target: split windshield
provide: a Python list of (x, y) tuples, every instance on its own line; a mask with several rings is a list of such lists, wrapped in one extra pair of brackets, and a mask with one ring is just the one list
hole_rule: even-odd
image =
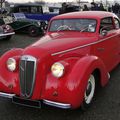
[(88, 32), (95, 32), (96, 28), (96, 20), (94, 19), (63, 19), (59, 20), (53, 20), (50, 27), (49, 31), (51, 32), (60, 31), (73, 31)]

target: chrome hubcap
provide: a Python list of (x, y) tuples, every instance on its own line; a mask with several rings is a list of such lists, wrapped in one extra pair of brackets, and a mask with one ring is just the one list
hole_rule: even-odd
[(90, 75), (90, 79), (89, 77), (87, 88), (85, 92), (85, 96), (84, 94), (86, 104), (90, 104), (94, 95), (95, 89), (95, 79), (93, 75)]

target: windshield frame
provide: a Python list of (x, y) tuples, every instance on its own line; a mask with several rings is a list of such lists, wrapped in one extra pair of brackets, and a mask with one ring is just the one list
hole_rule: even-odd
[[(53, 19), (50, 23), (49, 27), (48, 28), (48, 32), (83, 32), (92, 33), (96, 33), (96, 31), (98, 23), (97, 19), (93, 18), (62, 18), (60, 19)], [(96, 24), (94, 32), (87, 31), (75, 30), (64, 30), (56, 31), (58, 30), (54, 31), (51, 31), (50, 29), (53, 21), (60, 20), (73, 20), (71, 19), (75, 20), (79, 19), (77, 20), (82, 19), (91, 20), (95, 20)]]

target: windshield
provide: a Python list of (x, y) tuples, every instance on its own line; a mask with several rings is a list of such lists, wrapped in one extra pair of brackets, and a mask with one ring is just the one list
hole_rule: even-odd
[(96, 20), (94, 19), (63, 19), (59, 20), (53, 20), (50, 27), (49, 31), (51, 32), (60, 31), (74, 31), (89, 32), (95, 32), (96, 28)]

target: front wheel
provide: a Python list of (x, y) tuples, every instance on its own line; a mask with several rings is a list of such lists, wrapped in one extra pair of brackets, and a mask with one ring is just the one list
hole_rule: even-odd
[(82, 110), (86, 110), (90, 105), (93, 99), (95, 91), (95, 78), (93, 74), (91, 74), (88, 80), (87, 87), (84, 94), (84, 98), (83, 102), (81, 106)]
[(39, 35), (39, 28), (38, 28), (35, 26), (30, 26), (28, 30), (28, 32), (31, 37), (35, 37)]

